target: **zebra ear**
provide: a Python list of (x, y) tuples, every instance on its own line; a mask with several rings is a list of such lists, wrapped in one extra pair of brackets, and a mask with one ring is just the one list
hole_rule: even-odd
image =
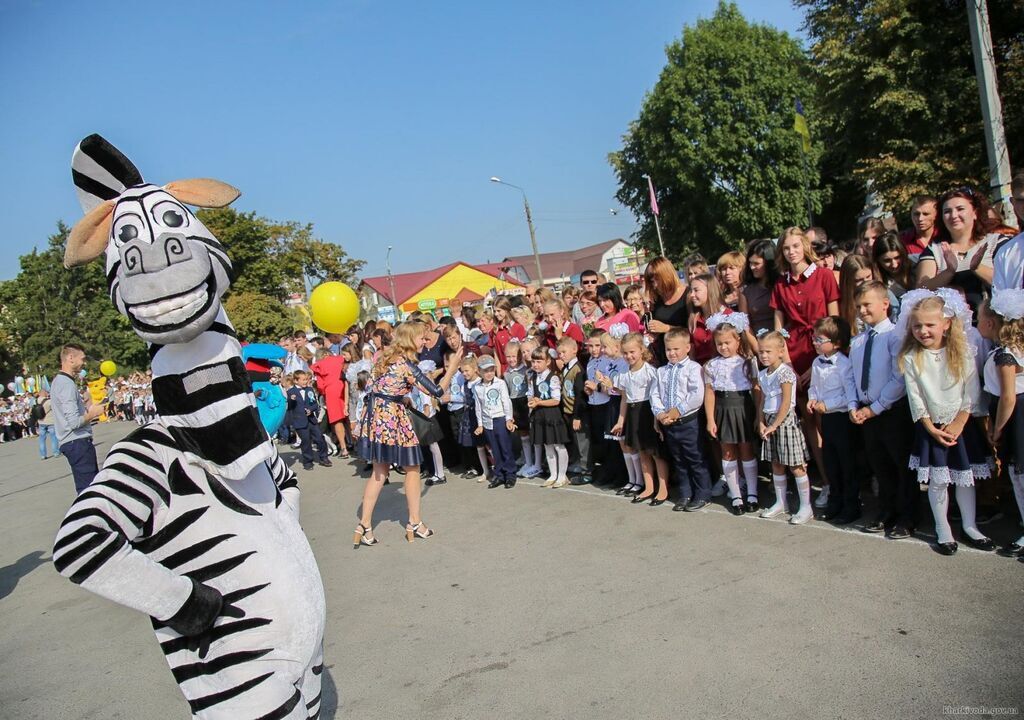
[(64, 267), (69, 268), (88, 263), (100, 256), (107, 249), (111, 227), (111, 216), (116, 203), (112, 200), (106, 200), (95, 207), (84, 216), (73, 228), (68, 237), (64, 258)]
[(163, 188), (181, 202), (192, 206), (208, 208), (225, 207), (231, 203), (241, 195), (240, 191), (230, 185), (214, 179), (206, 178), (196, 178), (170, 182)]

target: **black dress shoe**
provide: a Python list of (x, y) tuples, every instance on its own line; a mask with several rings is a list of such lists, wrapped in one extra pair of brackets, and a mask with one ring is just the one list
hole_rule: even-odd
[(672, 509), (674, 512), (678, 512), (686, 510), (687, 500), (682, 500), (675, 503)]
[(626, 495), (631, 492), (631, 488), (627, 486), (623, 486), (616, 490), (615, 494), (619, 496)]
[(1015, 542), (998, 549), (998, 554), (1007, 557), (1016, 557), (1021, 556), (1022, 552), (1024, 552), (1024, 546)]
[(906, 539), (913, 535), (912, 531), (899, 525), (895, 525), (887, 534), (888, 537), (895, 540)]
[(861, 518), (860, 514), (853, 514), (849, 515), (840, 515), (836, 517), (832, 520), (833, 524), (838, 525), (847, 525), (855, 522)]
[(665, 503), (668, 498), (662, 499), (655, 499), (650, 500), (650, 506), (655, 507), (659, 506)]
[(737, 503), (729, 505), (729, 511), (736, 516), (740, 516), (744, 514), (744, 504), (741, 502)]
[(504, 483), (504, 486), (507, 490), (513, 488), (516, 484), (516, 479), (513, 475), (513, 477), (507, 478)]
[(744, 503), (744, 509), (745, 513), (750, 513), (757, 512), (760, 508), (758, 501), (748, 501)]
[(504, 484), (504, 480), (496, 477), (488, 483), (487, 487), (490, 489), (496, 488)]
[(685, 506), (685, 512), (695, 512), (700, 510), (709, 505), (709, 501), (705, 500), (693, 500)]
[(593, 481), (589, 475), (584, 474), (582, 475), (575, 476), (569, 480), (569, 484), (576, 486), (589, 484)]
[(314, 466), (311, 462), (307, 464), (303, 464), (303, 469), (307, 471), (313, 470)]
[(634, 495), (631, 499), (631, 504), (637, 504), (645, 502), (651, 500), (653, 496), (648, 496)]
[(955, 555), (958, 549), (958, 546), (956, 542), (950, 542), (946, 543), (939, 543), (937, 546), (938, 552), (943, 555), (950, 556)]
[(330, 460), (325, 459), (324, 460), (320, 460), (317, 464), (324, 467), (332, 467), (333, 465)]
[(979, 539), (975, 539), (966, 534), (962, 537), (964, 542), (975, 549), (983, 551), (991, 551), (995, 549), (995, 544), (990, 538), (986, 537)]
[(884, 524), (880, 521), (874, 521), (862, 527), (862, 531), (866, 533), (870, 533), (875, 534), (884, 532), (885, 528)]

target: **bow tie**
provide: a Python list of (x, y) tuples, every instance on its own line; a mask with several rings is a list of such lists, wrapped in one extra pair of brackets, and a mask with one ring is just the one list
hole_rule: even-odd
[(819, 357), (818, 359), (822, 364), (833, 365), (835, 361), (832, 359), (828, 359), (823, 357)]

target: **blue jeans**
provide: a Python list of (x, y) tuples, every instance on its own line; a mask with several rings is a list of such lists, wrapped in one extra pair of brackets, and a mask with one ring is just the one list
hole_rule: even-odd
[(39, 449), (41, 458), (45, 459), (51, 454), (48, 452), (47, 439), (48, 435), (52, 440), (53, 451), (52, 455), (55, 456), (60, 453), (55, 432), (53, 425), (39, 424)]
[(60, 451), (68, 460), (73, 476), (76, 490), (79, 494), (90, 485), (98, 472), (98, 464), (95, 449), (91, 437), (89, 438), (80, 438), (66, 443), (60, 447)]

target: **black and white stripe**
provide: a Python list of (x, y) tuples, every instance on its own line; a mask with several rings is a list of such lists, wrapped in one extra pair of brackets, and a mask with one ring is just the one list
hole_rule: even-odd
[(93, 134), (82, 140), (75, 149), (72, 160), (72, 176), (80, 202), (86, 213), (104, 201), (116, 198), (129, 188), (144, 183), (141, 174), (132, 162), (115, 147), (98, 134)]

